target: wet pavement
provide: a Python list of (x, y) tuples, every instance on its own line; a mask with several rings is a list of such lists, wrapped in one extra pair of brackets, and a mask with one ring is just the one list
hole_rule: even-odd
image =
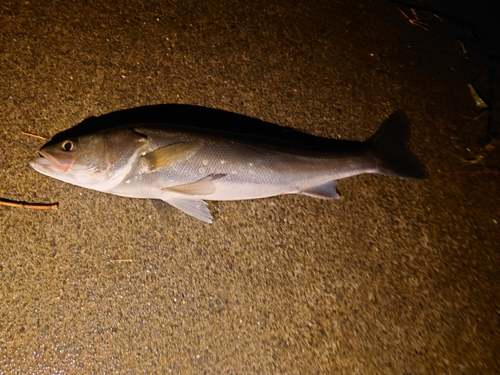
[[(416, 10), (422, 25), (411, 24), (394, 2), (361, 2), (347, 6), (332, 2), (189, 2), (87, 2), (83, 5), (57, 1), (38, 2), (6, 0), (0, 6), (0, 199), (17, 201), (60, 204), (57, 212), (0, 207), (0, 374), (139, 373), (499, 374), (499, 292), (500, 237), (498, 145), (485, 135), (495, 130), (494, 111), (480, 113), (466, 84), (473, 82), (482, 97), (498, 105), (491, 93), (492, 62), (464, 23)], [(133, 107), (170, 103), (187, 104), (230, 111), (324, 137), (364, 140), (395, 110), (404, 109), (412, 123), (411, 148), (429, 168), (428, 180), (411, 181), (367, 174), (339, 182), (340, 201), (324, 201), (302, 196), (285, 196), (253, 201), (208, 203), (215, 218), (212, 225), (201, 223), (172, 208), (169, 221), (162, 219), (149, 201), (129, 199), (86, 190), (38, 174), (27, 165), (45, 141), (20, 133), (25, 130), (48, 138), (89, 118)], [(399, 6), (408, 17), (415, 18), (409, 7)]]

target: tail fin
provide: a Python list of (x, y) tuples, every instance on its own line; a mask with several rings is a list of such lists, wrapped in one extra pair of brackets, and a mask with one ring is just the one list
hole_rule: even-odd
[(384, 122), (376, 133), (367, 141), (375, 151), (375, 156), (377, 160), (377, 173), (397, 177), (415, 179), (421, 179), (426, 177), (426, 168), (406, 146), (409, 134), (409, 123), (405, 114), (401, 111), (396, 111)]

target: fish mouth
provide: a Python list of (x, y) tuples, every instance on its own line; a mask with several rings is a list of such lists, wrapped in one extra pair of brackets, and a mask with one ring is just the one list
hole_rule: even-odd
[(69, 155), (59, 155), (56, 157), (47, 152), (41, 150), (39, 153), (40, 157), (32, 159), (29, 163), (35, 170), (40, 171), (44, 170), (47, 171), (58, 171), (67, 172), (76, 160)]

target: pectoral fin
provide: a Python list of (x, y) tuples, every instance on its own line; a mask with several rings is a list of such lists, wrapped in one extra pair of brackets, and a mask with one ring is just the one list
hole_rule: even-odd
[(156, 149), (156, 150), (146, 154), (143, 156), (147, 162), (150, 170), (156, 170), (161, 168), (166, 167), (176, 162), (182, 161), (188, 159), (196, 153), (201, 146), (200, 142), (191, 141), (193, 142), (183, 142), (170, 145), (160, 148)]
[(217, 174), (215, 175), (210, 175), (204, 178), (197, 181), (191, 183), (174, 186), (163, 188), (162, 187), (162, 191), (171, 191), (187, 195), (207, 195), (211, 194), (215, 192), (215, 186), (212, 181), (219, 178), (222, 178), (226, 174)]
[(305, 190), (300, 192), (300, 194), (322, 199), (339, 199), (340, 197), (336, 191), (337, 181), (330, 181), (325, 184)]

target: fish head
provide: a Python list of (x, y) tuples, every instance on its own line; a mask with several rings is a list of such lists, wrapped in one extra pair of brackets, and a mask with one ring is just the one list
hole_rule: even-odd
[(32, 159), (29, 164), (37, 171), (43, 174), (68, 183), (101, 191), (109, 190), (121, 182), (137, 163), (138, 156), (142, 154), (147, 147), (147, 137), (130, 130), (118, 130), (116, 131), (105, 131), (68, 139), (61, 142), (44, 146), (39, 152), (39, 157)]

